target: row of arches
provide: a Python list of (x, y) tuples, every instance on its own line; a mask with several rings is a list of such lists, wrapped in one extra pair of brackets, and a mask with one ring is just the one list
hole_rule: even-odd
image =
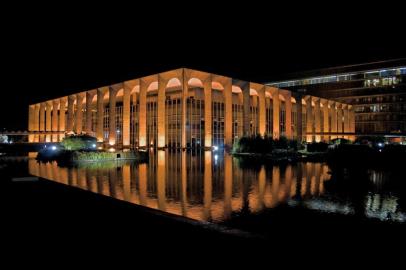
[[(222, 76), (186, 69), (180, 69), (83, 92), (30, 106), (29, 131), (49, 131), (62, 133), (45, 139), (54, 141), (60, 140), (64, 132), (86, 133), (96, 136), (99, 142), (115, 147), (141, 147), (154, 146), (161, 148), (169, 146), (178, 147), (193, 147), (198, 146), (211, 147), (215, 144), (230, 145), (239, 137), (260, 134), (267, 134), (277, 138), (281, 135), (302, 138), (303, 129), (299, 114), (312, 112), (313, 108), (342, 108), (341, 104), (307, 96), (306, 97), (284, 90), (259, 84), (246, 82)], [(350, 131), (350, 117), (346, 118), (348, 126), (346, 131)], [(304, 132), (313, 133), (318, 130), (308, 128)], [(344, 104), (346, 111), (352, 109)], [(302, 106), (297, 106), (300, 99)]]

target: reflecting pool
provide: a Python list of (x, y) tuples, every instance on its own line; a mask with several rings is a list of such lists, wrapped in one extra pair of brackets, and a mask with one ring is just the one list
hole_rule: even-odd
[(368, 171), (348, 177), (348, 172), (342, 171), (334, 174), (326, 163), (301, 162), (290, 164), (268, 164), (256, 161), (240, 160), (228, 154), (208, 151), (195, 153), (159, 151), (152, 152), (148, 163), (114, 162), (106, 162), (90, 163), (70, 168), (60, 167), (55, 163), (40, 163), (31, 158), (27, 160), (30, 174), (61, 183), (151, 208), (201, 221), (207, 221), (217, 223), (225, 222), (238, 213), (246, 215), (257, 214), (280, 205), (292, 207), (300, 206), (310, 210), (347, 215), (362, 215), (369, 218), (393, 222), (406, 222), (404, 194), (396, 191), (403, 189), (390, 183), (402, 182), (388, 172)]

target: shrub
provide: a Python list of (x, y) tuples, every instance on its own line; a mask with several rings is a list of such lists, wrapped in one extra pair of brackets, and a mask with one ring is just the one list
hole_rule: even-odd
[(86, 135), (73, 135), (65, 137), (60, 144), (67, 150), (73, 151), (94, 149), (97, 141), (95, 137), (93, 137)]
[(236, 141), (233, 146), (233, 153), (260, 153), (264, 154), (269, 153), (276, 150), (288, 150), (293, 149), (291, 150), (297, 151), (300, 145), (297, 140), (289, 140), (283, 136), (278, 140), (274, 140), (273, 138), (266, 135), (262, 137), (258, 135), (257, 136), (247, 137), (243, 137)]
[(315, 142), (307, 144), (307, 151), (310, 152), (326, 152), (328, 149), (329, 144), (324, 142)]

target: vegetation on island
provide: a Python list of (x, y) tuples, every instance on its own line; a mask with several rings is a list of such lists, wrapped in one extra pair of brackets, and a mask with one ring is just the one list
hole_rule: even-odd
[(283, 160), (293, 160), (325, 161), (331, 164), (336, 164), (348, 166), (353, 166), (364, 165), (367, 167), (391, 166), (395, 164), (399, 165), (406, 164), (406, 145), (396, 144), (391, 144), (382, 137), (359, 137), (356, 141), (352, 142), (346, 139), (335, 139), (330, 142), (320, 142), (302, 143), (296, 140), (290, 140), (283, 136), (278, 139), (266, 136), (256, 136), (252, 137), (243, 137), (236, 141), (233, 147), (232, 152), (235, 156), (262, 157), (276, 161)]
[(272, 137), (264, 136), (264, 137), (257, 135), (258, 136), (247, 137), (243, 137), (238, 140), (234, 143), (232, 151), (234, 154), (243, 153), (249, 153), (268, 154), (277, 151), (283, 150), (293, 152), (303, 149), (303, 145), (296, 140), (290, 140), (283, 136), (278, 139), (273, 139)]
[(59, 145), (55, 144), (49, 146), (42, 149), (38, 152), (37, 159), (44, 161), (50, 161), (55, 160), (59, 163), (63, 164), (67, 164), (81, 162), (94, 162), (101, 161), (124, 160), (148, 161), (148, 153), (139, 151), (109, 151), (97, 150), (97, 143), (96, 138), (88, 135), (70, 135), (65, 137)]
[(71, 151), (92, 150), (96, 148), (97, 142), (96, 138), (88, 135), (83, 134), (85, 135), (73, 135), (67, 136), (62, 140), (61, 145), (65, 150)]

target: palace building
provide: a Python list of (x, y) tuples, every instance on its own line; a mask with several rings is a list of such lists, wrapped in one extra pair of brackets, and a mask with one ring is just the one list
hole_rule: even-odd
[(29, 105), (29, 142), (59, 142), (68, 134), (74, 133), (78, 134), (85, 133), (96, 137), (100, 147), (121, 149), (154, 147), (159, 148), (194, 148), (231, 147), (234, 141), (243, 136), (268, 135), (276, 139), (281, 136), (306, 141), (328, 141), (335, 138), (353, 138), (355, 130), (354, 109), (352, 105), (274, 87), (194, 70), (183, 68), (90, 90)]

